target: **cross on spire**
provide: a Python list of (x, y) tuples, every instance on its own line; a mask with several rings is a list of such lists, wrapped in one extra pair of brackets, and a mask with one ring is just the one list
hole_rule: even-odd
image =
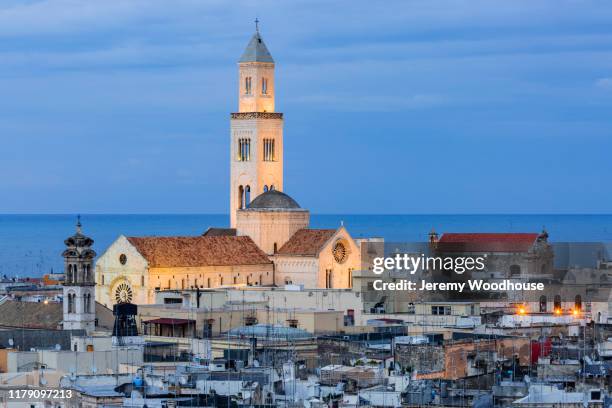
[(77, 216), (77, 225), (76, 223), (77, 232), (80, 233), (81, 231), (82, 226), (81, 222), (81, 218), (80, 214), (78, 215)]
[(256, 32), (259, 33), (259, 26), (258, 28), (259, 23), (259, 19), (257, 18), (253, 21), (255, 22)]

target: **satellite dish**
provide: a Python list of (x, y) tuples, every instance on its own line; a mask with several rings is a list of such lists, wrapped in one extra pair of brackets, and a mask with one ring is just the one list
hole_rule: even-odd
[(55, 344), (54, 348), (55, 348), (56, 351), (60, 351), (61, 349), (61, 348), (60, 344)]
[(13, 338), (9, 338), (8, 341), (9, 346), (12, 346), (10, 347), (14, 346), (14, 342)]

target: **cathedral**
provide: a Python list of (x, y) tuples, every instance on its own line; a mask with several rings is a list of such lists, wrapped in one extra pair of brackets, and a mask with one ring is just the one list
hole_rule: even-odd
[(283, 166), (283, 113), (275, 111), (275, 63), (256, 26), (256, 30), (238, 62), (238, 112), (230, 114), (230, 155), (229, 228), (210, 228), (200, 236), (180, 237), (135, 237), (119, 236), (100, 257), (96, 264), (96, 300), (110, 308), (115, 303), (151, 304), (155, 302), (155, 293), (160, 290), (228, 287), (302, 285), (307, 288), (353, 288), (353, 270), (360, 269), (360, 249), (343, 225), (334, 229), (310, 229), (310, 212), (302, 207), (284, 191)]

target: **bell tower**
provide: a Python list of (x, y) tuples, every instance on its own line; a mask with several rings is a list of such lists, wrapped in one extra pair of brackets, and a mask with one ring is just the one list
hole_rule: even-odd
[(67, 330), (82, 329), (89, 333), (95, 330), (95, 286), (93, 268), (93, 264), (96, 254), (91, 247), (94, 241), (82, 233), (82, 227), (79, 216), (77, 221), (75, 234), (69, 237), (64, 241), (66, 248), (62, 254), (64, 262), (63, 305), (63, 328)]
[(275, 111), (275, 82), (274, 77), (275, 63), (260, 34), (258, 20), (255, 20), (256, 29), (238, 63), (238, 112), (231, 113), (230, 174), (230, 227), (236, 228), (236, 211), (247, 207), (255, 197), (269, 190), (283, 190), (283, 114)]

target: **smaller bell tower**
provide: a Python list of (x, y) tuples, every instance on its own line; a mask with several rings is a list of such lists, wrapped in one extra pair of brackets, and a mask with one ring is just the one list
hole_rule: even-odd
[(68, 330), (82, 329), (89, 333), (95, 330), (95, 287), (93, 262), (96, 254), (92, 247), (94, 241), (82, 233), (82, 227), (79, 216), (77, 221), (75, 234), (69, 237), (64, 241), (66, 248), (62, 254), (64, 261), (63, 308), (63, 329)]

